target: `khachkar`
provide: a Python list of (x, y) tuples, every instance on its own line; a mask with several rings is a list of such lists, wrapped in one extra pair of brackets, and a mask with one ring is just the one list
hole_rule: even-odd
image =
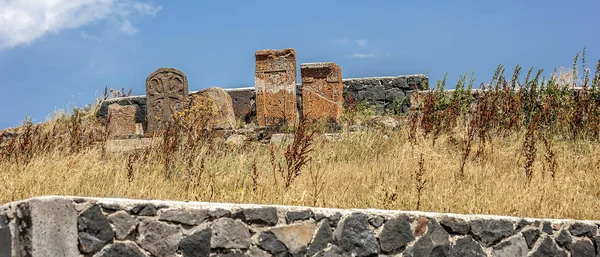
[(341, 69), (338, 65), (330, 62), (324, 62), (322, 63), (311, 63), (301, 64), (303, 118), (309, 120), (318, 120), (323, 118), (330, 122), (336, 123), (340, 121), (342, 111), (343, 97), (342, 99), (343, 87)]
[(159, 68), (147, 77), (146, 81), (147, 103), (147, 134), (151, 135), (165, 129), (168, 122), (173, 121), (173, 115), (178, 112), (182, 111), (188, 106), (188, 83), (186, 75), (183, 72), (173, 68)]
[(291, 48), (280, 50), (260, 50), (256, 51), (255, 85), (256, 95), (256, 113), (259, 126), (270, 126), (287, 124), (292, 125), (297, 124), (298, 120), (298, 116), (296, 94), (296, 55), (295, 50)]

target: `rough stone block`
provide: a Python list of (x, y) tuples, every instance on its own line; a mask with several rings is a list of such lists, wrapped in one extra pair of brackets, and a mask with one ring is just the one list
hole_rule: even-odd
[(133, 105), (122, 106), (118, 104), (111, 104), (108, 108), (108, 116), (106, 126), (108, 135), (110, 139), (122, 138), (136, 133), (136, 127), (135, 118), (137, 110), (137, 106)]
[(183, 72), (173, 68), (159, 68), (148, 76), (146, 80), (147, 104), (147, 133), (151, 135), (164, 130), (167, 122), (173, 121), (173, 115), (183, 110), (187, 107), (189, 94), (187, 77)]
[(74, 208), (71, 200), (65, 199), (48, 197), (32, 199), (18, 204), (17, 211), (17, 220), (16, 225), (20, 228), (16, 236), (18, 241), (17, 243), (18, 247), (17, 251), (21, 256), (42, 257), (53, 256), (76, 257), (80, 255), (77, 245), (78, 240), (77, 221), (77, 213)]
[(9, 224), (9, 220), (7, 216), (3, 214), (0, 214), (0, 257), (9, 257), (11, 256), (12, 246), (12, 242), (10, 228), (8, 225)]
[[(196, 111), (203, 110), (211, 113), (195, 113), (198, 115), (208, 115), (212, 116), (210, 120), (206, 121), (207, 128), (212, 129), (230, 129), (235, 128), (236, 122), (231, 96), (220, 88), (212, 87), (197, 92), (192, 95), (192, 102), (190, 106), (191, 111)], [(204, 104), (209, 106), (199, 106)]]
[(286, 124), (297, 124), (298, 118), (296, 91), (296, 76), (297, 72), (296, 65), (296, 53), (294, 49), (289, 48), (281, 50), (262, 50), (256, 51), (255, 81), (256, 99), (256, 107), (257, 119), (259, 126), (273, 126)]
[(301, 65), (302, 87), (302, 103), (303, 119), (316, 120), (323, 118), (327, 119), (333, 122), (339, 122), (342, 113), (343, 97), (342, 98), (343, 90), (342, 75), (341, 68), (337, 65), (328, 61), (328, 63), (307, 63)]

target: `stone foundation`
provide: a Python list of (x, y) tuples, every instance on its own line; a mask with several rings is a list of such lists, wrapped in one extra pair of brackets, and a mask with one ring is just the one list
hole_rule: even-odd
[(282, 206), (114, 199), (46, 196), (0, 205), (0, 257), (12, 256), (197, 256), (443, 256), (596, 256), (599, 239), (598, 230), (599, 221), (535, 219), (497, 216), (373, 210), (351, 210)]

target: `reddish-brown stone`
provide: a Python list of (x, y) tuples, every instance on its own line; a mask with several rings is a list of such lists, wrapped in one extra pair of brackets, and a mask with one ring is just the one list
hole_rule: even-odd
[(122, 106), (118, 104), (112, 104), (108, 106), (108, 115), (106, 127), (107, 129), (108, 137), (112, 139), (118, 138), (122, 138), (136, 133), (136, 126), (135, 119), (137, 108), (135, 105)]
[(255, 85), (256, 95), (256, 113), (259, 126), (269, 126), (286, 124), (291, 125), (297, 124), (298, 120), (298, 116), (296, 94), (296, 54), (294, 49), (289, 48), (281, 50), (262, 50), (256, 51)]
[(302, 100), (303, 118), (309, 120), (318, 120), (323, 118), (332, 122), (339, 122), (342, 114), (343, 96), (342, 98), (343, 88), (341, 69), (338, 65), (330, 62), (325, 63), (309, 63), (301, 65), (302, 87)]
[(151, 135), (164, 130), (167, 122), (173, 121), (173, 115), (187, 108), (189, 104), (188, 99), (188, 83), (186, 75), (182, 72), (173, 68), (160, 68), (148, 76), (146, 80), (147, 104), (147, 134)]

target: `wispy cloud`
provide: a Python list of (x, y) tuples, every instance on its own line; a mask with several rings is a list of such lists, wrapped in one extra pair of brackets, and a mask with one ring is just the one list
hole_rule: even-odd
[(367, 47), (368, 40), (364, 39), (359, 39), (354, 41), (356, 42), (356, 43), (358, 47), (365, 48)]
[[(88, 0), (84, 1), (64, 0), (0, 0), (0, 43), (0, 48), (11, 48), (20, 45), (26, 45), (49, 33), (57, 33), (63, 30), (78, 28), (94, 22), (110, 19), (119, 21), (122, 25), (119, 30), (129, 35), (137, 34), (137, 28), (131, 23), (130, 18), (134, 13), (143, 16), (155, 16), (163, 7), (136, 0)], [(81, 37), (92, 39), (90, 35), (84, 32), (87, 37), (81, 32)]]
[(81, 31), (80, 34), (81, 37), (85, 39), (88, 39), (96, 41), (100, 41), (100, 39), (98, 37), (91, 35), (84, 31)]
[(333, 41), (336, 43), (342, 45), (354, 46), (362, 48), (366, 48), (367, 46), (368, 40), (366, 39), (350, 39), (344, 38), (346, 39), (340, 39)]
[(351, 58), (360, 59), (371, 58), (379, 56), (373, 53), (378, 51), (373, 51), (370, 46), (368, 39), (351, 39), (345, 38), (343, 39), (339, 39), (332, 41), (336, 44), (341, 45), (348, 49), (346, 50), (352, 54), (346, 54), (346, 58)]
[(125, 33), (129, 35), (133, 35), (137, 34), (138, 30), (137, 28), (133, 26), (131, 22), (129, 20), (125, 20), (120, 28), (120, 31)]
[(354, 53), (346, 56), (349, 58), (353, 58), (362, 59), (375, 57), (375, 55), (374, 54), (358, 53)]

